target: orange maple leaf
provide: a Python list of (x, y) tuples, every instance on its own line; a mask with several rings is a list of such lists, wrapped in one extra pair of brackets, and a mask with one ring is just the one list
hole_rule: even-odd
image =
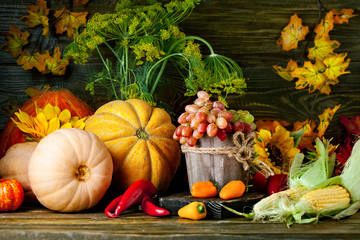
[(325, 133), (325, 132), (328, 127), (330, 123), (330, 122), (338, 109), (340, 108), (341, 104), (336, 106), (333, 109), (329, 108), (325, 109), (323, 113), (322, 114), (318, 116), (320, 122), (317, 128), (318, 130), (318, 137), (322, 137)]
[(49, 28), (48, 18), (49, 10), (47, 7), (47, 2), (44, 0), (37, 0), (38, 4), (39, 5), (30, 5), (27, 7), (29, 15), (25, 16), (24, 15), (21, 19), (31, 28), (32, 28), (39, 25), (43, 25), (44, 29), (43, 30), (43, 35), (48, 36)]
[(41, 54), (38, 52), (31, 54), (29, 52), (25, 51), (24, 50), (17, 60), (17, 64), (22, 66), (24, 70), (28, 70), (34, 68), (34, 67), (38, 69), (39, 72), (41, 72), (45, 71), (45, 59), (49, 57), (49, 53)]
[(335, 40), (331, 40), (328, 38), (321, 38), (319, 39), (315, 39), (314, 42), (315, 46), (313, 48), (309, 48), (308, 51), (309, 51), (308, 58), (311, 60), (322, 60), (328, 56), (332, 55), (335, 53), (333, 51), (340, 46), (340, 43), (339, 42)]
[(66, 70), (66, 67), (69, 63), (68, 59), (61, 59), (61, 53), (59, 47), (56, 47), (54, 50), (53, 55), (45, 59), (46, 68), (44, 69), (46, 70), (41, 73), (47, 73), (51, 72), (54, 75), (64, 75)]
[(329, 32), (333, 29), (334, 25), (334, 16), (333, 11), (329, 11), (326, 15), (325, 17), (326, 18), (321, 20), (320, 24), (319, 24), (315, 27), (314, 31), (316, 34), (315, 40), (316, 39), (321, 39), (319, 38), (328, 39), (329, 37)]
[(298, 66), (297, 67), (297, 62), (296, 62), (291, 59), (290, 60), (287, 65), (287, 68), (283, 68), (279, 66), (275, 65), (273, 66), (273, 70), (280, 76), (286, 80), (288, 81), (292, 81), (294, 78), (291, 74)]
[(27, 45), (28, 43), (29, 32), (27, 31), (23, 32), (18, 28), (12, 25), (11, 24), (9, 34), (6, 34), (5, 39), (8, 41), (1, 46), (2, 47), (4, 51), (8, 51), (13, 58), (15, 58), (21, 54), (23, 50), (22, 51), (23, 46)]
[(352, 9), (342, 9), (341, 11), (333, 10), (332, 10), (334, 14), (334, 23), (338, 24), (347, 23), (348, 23), (349, 19), (353, 17), (358, 16), (353, 14), (354, 10)]
[(56, 24), (55, 25), (57, 34), (61, 34), (66, 31), (69, 37), (74, 38), (75, 32), (79, 25), (87, 23), (86, 22), (86, 17), (88, 13), (89, 12), (71, 12), (67, 9), (64, 7), (62, 10), (56, 11), (54, 15), (58, 20)]
[(297, 16), (297, 14), (294, 14), (291, 18), (290, 23), (282, 30), (281, 35), (277, 42), (278, 45), (282, 45), (282, 49), (286, 51), (288, 51), (292, 49), (296, 49), (298, 45), (298, 42), (305, 39), (306, 34), (309, 32), (309, 28), (307, 26), (303, 26), (302, 23), (302, 19)]

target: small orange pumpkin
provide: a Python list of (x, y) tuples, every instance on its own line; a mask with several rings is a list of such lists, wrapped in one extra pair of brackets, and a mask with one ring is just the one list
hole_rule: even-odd
[(0, 179), (0, 211), (4, 212), (17, 210), (22, 204), (24, 199), (24, 194), (22, 186), (17, 180), (13, 179), (8, 179), (6, 180)]
[[(38, 107), (43, 108), (49, 103), (54, 106), (58, 106), (61, 110), (68, 109), (71, 113), (72, 116), (77, 116), (81, 118), (92, 115), (93, 113), (93, 109), (83, 101), (79, 98), (74, 95), (70, 90), (63, 88), (48, 88), (42, 90), (26, 102), (23, 105), (20, 109), (25, 112), (32, 116), (36, 116), (35, 101)], [(16, 143), (25, 142), (25, 134), (15, 125), (11, 119), (9, 119), (4, 128), (0, 136), (0, 158), (4, 156), (8, 148)]]
[(142, 100), (136, 99), (130, 99), (125, 101), (117, 100), (107, 103), (99, 108), (86, 122), (85, 130), (93, 132), (103, 140), (113, 158), (114, 172), (112, 185), (117, 190), (123, 191), (129, 187), (135, 181), (141, 179), (146, 179), (151, 181), (155, 186), (159, 193), (164, 193), (167, 188), (179, 165), (181, 153), (178, 143), (171, 138), (176, 128), (171, 122), (171, 118), (167, 112), (159, 108), (154, 108), (148, 103)]

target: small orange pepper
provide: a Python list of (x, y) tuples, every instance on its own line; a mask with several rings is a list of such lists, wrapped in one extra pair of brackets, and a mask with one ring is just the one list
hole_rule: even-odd
[(184, 218), (195, 220), (199, 220), (205, 218), (207, 214), (206, 208), (203, 202), (192, 202), (191, 203), (179, 209), (178, 212), (179, 217)]
[(235, 180), (228, 182), (221, 190), (219, 194), (220, 198), (223, 199), (227, 200), (230, 199), (237, 198), (241, 197), (244, 193), (246, 188), (245, 184), (240, 180)]
[(217, 189), (215, 185), (212, 182), (208, 181), (201, 181), (193, 184), (191, 188), (191, 194), (193, 197), (206, 198), (215, 197), (217, 194)]

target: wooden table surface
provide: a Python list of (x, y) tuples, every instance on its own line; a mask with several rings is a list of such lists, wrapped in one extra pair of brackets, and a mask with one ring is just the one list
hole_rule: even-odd
[(215, 239), (335, 239), (360, 239), (360, 212), (351, 217), (340, 221), (324, 220), (317, 224), (312, 224), (294, 225), (288, 229), (285, 224), (279, 223), (267, 223), (253, 222), (243, 218), (209, 219), (197, 221), (184, 219), (174, 216), (163, 218), (159, 218), (148, 216), (136, 210), (129, 210), (118, 218), (114, 219), (107, 218), (103, 212), (95, 210), (79, 213), (56, 213), (43, 208), (22, 208), (18, 211), (10, 213), (0, 213), (0, 240), (11, 239), (13, 240), (22, 239), (98, 239), (194, 239), (199, 240), (204, 239), (208, 240)]

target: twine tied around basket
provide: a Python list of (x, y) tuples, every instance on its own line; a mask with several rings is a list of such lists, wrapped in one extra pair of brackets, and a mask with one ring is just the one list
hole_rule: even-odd
[(198, 153), (218, 155), (226, 155), (229, 157), (235, 157), (236, 160), (243, 165), (244, 170), (249, 170), (249, 165), (253, 165), (252, 158), (255, 151), (253, 146), (255, 135), (254, 131), (246, 134), (238, 130), (233, 136), (233, 142), (235, 146), (214, 147), (210, 148), (202, 147), (190, 147), (186, 145), (182, 145), (181, 148), (183, 153)]

